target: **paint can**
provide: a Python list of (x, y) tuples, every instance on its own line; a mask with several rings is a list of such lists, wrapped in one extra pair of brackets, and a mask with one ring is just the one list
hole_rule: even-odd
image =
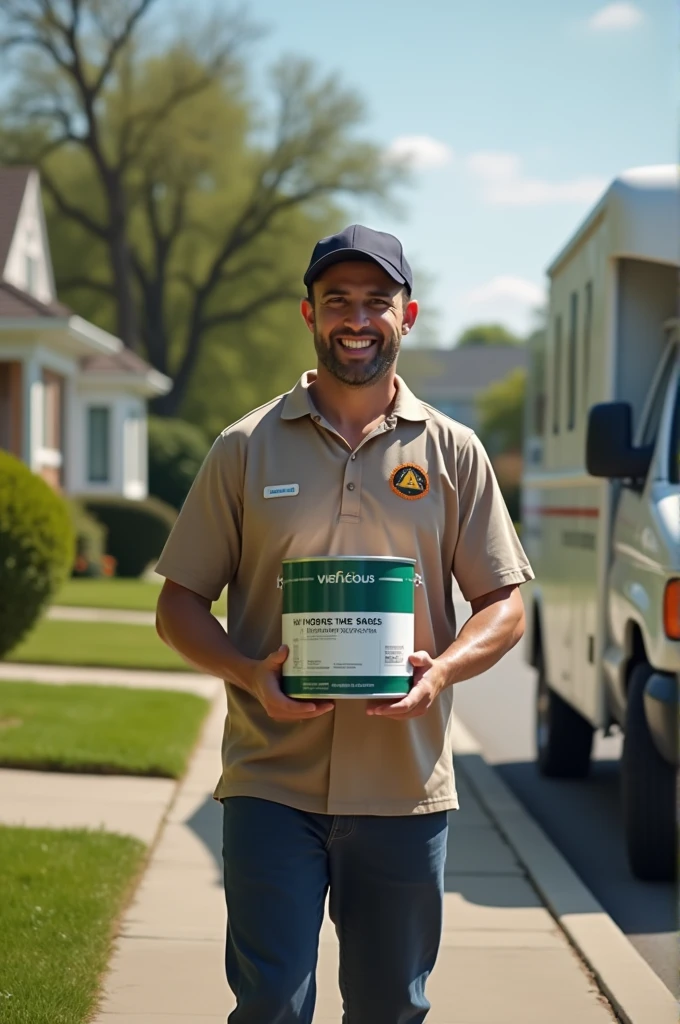
[(288, 646), (289, 654), (282, 671), (282, 689), (288, 696), (305, 699), (329, 699), (399, 697), (409, 693), (413, 669), (408, 659), (414, 649), (414, 591), (420, 580), (415, 571), (415, 559), (374, 556), (339, 556), (335, 557), (284, 559), (279, 585), (283, 591), (282, 642)]

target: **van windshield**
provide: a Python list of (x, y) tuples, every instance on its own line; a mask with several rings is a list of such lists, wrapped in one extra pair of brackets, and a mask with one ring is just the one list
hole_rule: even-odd
[(680, 379), (676, 391), (675, 404), (671, 432), (670, 457), (670, 468), (669, 477), (671, 482), (676, 484), (680, 483)]

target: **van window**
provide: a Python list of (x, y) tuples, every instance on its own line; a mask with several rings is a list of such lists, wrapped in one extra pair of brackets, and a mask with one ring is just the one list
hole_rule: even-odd
[(676, 390), (675, 404), (671, 432), (670, 455), (669, 480), (675, 484), (680, 483), (680, 380)]
[(570, 312), (568, 354), (567, 379), (568, 392), (567, 401), (567, 429), (571, 431), (575, 425), (576, 381), (577, 341), (578, 307), (578, 292), (572, 292), (570, 302)]
[(590, 365), (591, 351), (592, 318), (593, 314), (593, 284), (590, 280), (585, 287), (585, 308), (584, 323), (583, 346), (583, 392), (584, 400), (583, 405), (584, 409), (588, 409), (589, 380), (591, 369)]
[(553, 401), (553, 434), (559, 433), (560, 427), (560, 400), (562, 349), (562, 319), (560, 315), (555, 319), (554, 332)]
[(641, 441), (641, 446), (647, 446), (655, 444), (662, 416), (671, 376), (675, 365), (671, 359), (667, 359), (660, 377), (657, 382), (650, 408), (645, 421)]

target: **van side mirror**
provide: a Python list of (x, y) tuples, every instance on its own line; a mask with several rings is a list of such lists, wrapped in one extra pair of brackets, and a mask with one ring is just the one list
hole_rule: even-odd
[(629, 479), (638, 480), (645, 477), (648, 471), (653, 453), (653, 447), (635, 448), (632, 444), (632, 410), (630, 404), (625, 402), (611, 402), (594, 405), (589, 411), (586, 444), (586, 470), (592, 476), (613, 479)]

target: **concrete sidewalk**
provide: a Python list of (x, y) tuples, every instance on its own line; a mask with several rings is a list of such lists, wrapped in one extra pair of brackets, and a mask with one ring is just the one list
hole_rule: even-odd
[(210, 700), (225, 689), (223, 681), (215, 677), (188, 671), (162, 671), (107, 668), (0, 662), (0, 680), (45, 683), (57, 685), (94, 685), (157, 689), (195, 693)]
[[(109, 609), (86, 607), (53, 605), (48, 610), (46, 618), (55, 621), (100, 622), (119, 623), (137, 625), (155, 625), (156, 615), (154, 611), (148, 611), (117, 609)], [(226, 618), (222, 616), (215, 616), (222, 625), (226, 628)]]
[[(427, 989), (433, 1007), (427, 1021), (433, 1024), (596, 1024), (610, 1024), (616, 1018), (557, 924), (542, 903), (515, 856), (463, 778), (458, 779), (462, 810), (452, 813), (446, 883), (444, 936), (438, 964)], [(211, 795), (219, 769), (224, 703), (219, 696), (208, 721), (202, 743), (172, 805), (145, 876), (123, 920), (95, 1024), (224, 1024), (234, 1001), (224, 981), (223, 958), (225, 916), (221, 877), (221, 810)], [(341, 1005), (337, 983), (337, 944), (332, 926), (326, 920), (321, 938), (318, 974), (319, 990), (315, 1024), (340, 1023)]]

